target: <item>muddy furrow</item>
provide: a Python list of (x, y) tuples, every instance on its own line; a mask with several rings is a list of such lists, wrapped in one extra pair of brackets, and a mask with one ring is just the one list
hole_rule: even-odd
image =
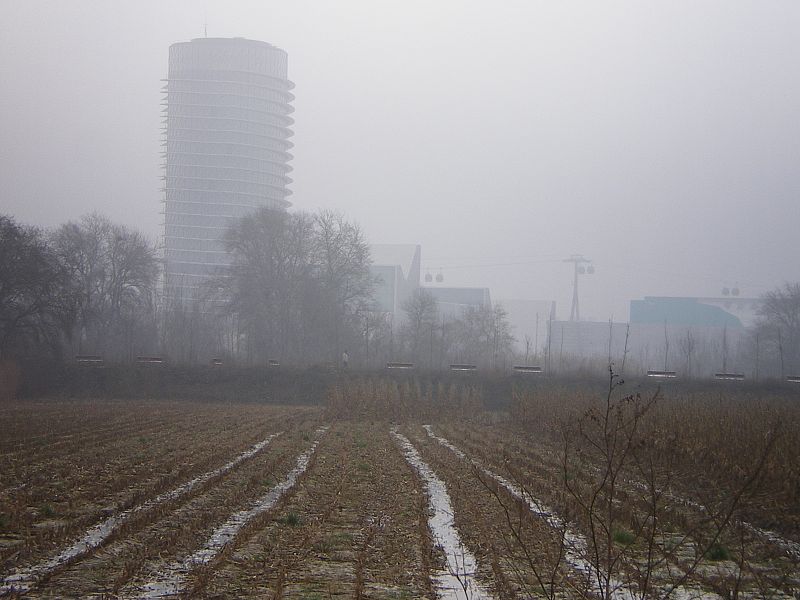
[(265, 449), (241, 463), (223, 476), (215, 478), (174, 500), (157, 505), (137, 518), (131, 519), (112, 533), (105, 543), (80, 559), (48, 576), (34, 590), (32, 597), (116, 595), (121, 587), (131, 582), (132, 578), (142, 578), (148, 576), (150, 568), (199, 545), (215, 524), (223, 520), (232, 508), (243, 506), (253, 499), (265, 485), (289, 469), (290, 456), (301, 443), (297, 434), (286, 432), (272, 440)]
[(437, 597), (447, 600), (477, 600), (493, 598), (492, 594), (478, 579), (478, 563), (474, 555), (464, 544), (454, 524), (454, 513), (446, 485), (423, 459), (412, 443), (395, 429), (392, 434), (402, 451), (406, 460), (416, 471), (425, 484), (430, 510), (428, 524), (435, 543), (445, 557), (445, 568), (432, 574)]
[[(791, 589), (800, 572), (800, 544), (775, 532), (758, 527), (735, 517), (727, 530), (722, 533), (717, 547), (739, 548), (741, 566), (731, 563), (718, 565), (700, 564), (694, 573), (688, 576), (687, 583), (707, 589), (714, 589), (725, 595), (726, 586), (756, 587), (760, 593), (778, 594), (781, 588)], [(681, 558), (661, 563), (657, 569), (669, 571), (669, 579), (681, 579), (693, 562), (692, 554), (698, 550), (698, 540), (708, 539), (707, 530), (722, 518), (724, 506), (713, 512), (706, 504), (664, 488), (657, 491), (661, 508), (660, 523), (666, 543), (676, 547), (675, 555)], [(512, 473), (524, 474), (528, 486), (535, 486), (544, 491), (563, 488), (562, 473), (558, 473), (559, 467), (551, 465), (552, 472), (545, 476), (530, 457), (539, 455), (542, 451), (530, 444), (523, 445), (511, 434), (499, 439), (497, 433), (481, 429), (481, 439), (476, 439), (475, 433), (465, 429), (461, 435), (463, 445), (476, 455), (488, 458), (484, 451), (488, 447), (497, 448), (494, 458), (504, 456), (508, 462), (498, 468), (513, 467)], [(618, 478), (616, 488), (617, 494), (629, 512), (648, 511), (650, 507), (642, 505), (651, 497), (650, 488), (643, 482), (629, 476)], [(586, 464), (579, 477), (590, 484), (598, 478), (600, 471), (595, 465)], [(729, 497), (723, 495), (719, 498), (723, 505), (729, 501)], [(549, 457), (554, 449), (543, 453)]]
[[(7, 569), (10, 557), (17, 562), (55, 551), (57, 547), (103, 517), (132, 507), (226, 462), (263, 438), (264, 431), (275, 431), (285, 424), (251, 422), (238, 436), (214, 442), (221, 434), (217, 429), (173, 435), (171, 439), (152, 440), (144, 447), (140, 444), (126, 451), (127, 446), (119, 446), (116, 455), (99, 461), (91, 456), (66, 460), (64, 469), (52, 467), (47, 474), (38, 476), (39, 483), (32, 482), (31, 487), (14, 493), (12, 497), (0, 498), (0, 512), (18, 516), (6, 525), (7, 535), (17, 535), (18, 542), (0, 551)], [(59, 504), (45, 504), (54, 514), (51, 518), (37, 510), (35, 514), (24, 508), (53, 502), (58, 498)], [(141, 456), (135, 461), (125, 461), (125, 456)], [(48, 518), (53, 519), (54, 527), (45, 527)]]
[(0, 456), (0, 465), (4, 468), (11, 468), (18, 469), (69, 453), (75, 449), (87, 450), (93, 448), (101, 448), (109, 442), (136, 437), (144, 432), (157, 434), (162, 430), (175, 425), (158, 418), (150, 418), (148, 419), (134, 419), (129, 422), (116, 424), (101, 431), (94, 431), (85, 435), (76, 435), (63, 439), (54, 441), (29, 451), (25, 449)]
[(561, 556), (562, 546), (560, 533), (532, 513), (495, 481), (476, 469), (470, 462), (463, 459), (428, 436), (421, 428), (413, 427), (411, 431), (412, 438), (423, 458), (439, 475), (448, 488), (455, 512), (455, 524), (466, 544), (473, 548), (487, 580), (494, 580), (493, 588), (501, 598), (510, 598), (548, 596), (557, 590), (561, 598), (583, 598), (588, 587), (587, 582), (565, 566)]
[[(88, 436), (106, 433), (112, 428), (123, 426), (131, 426), (146, 420), (156, 420), (164, 422), (172, 422), (182, 420), (186, 415), (185, 407), (176, 402), (160, 401), (130, 403), (123, 401), (102, 400), (93, 402), (70, 401), (68, 410), (51, 410), (50, 402), (28, 406), (12, 421), (19, 428), (3, 443), (16, 445), (30, 443), (37, 445), (42, 443), (49, 444), (61, 439), (84, 438)], [(193, 412), (193, 416), (210, 415), (220, 411), (216, 408)]]
[(161, 598), (178, 596), (186, 591), (187, 580), (191, 573), (204, 568), (211, 567), (228, 545), (232, 544), (242, 529), (255, 519), (273, 508), (283, 496), (294, 487), (299, 477), (306, 471), (319, 443), (319, 439), (328, 428), (322, 427), (315, 432), (315, 438), (307, 448), (298, 456), (292, 469), (275, 485), (270, 486), (268, 490), (245, 507), (232, 514), (223, 522), (215, 527), (202, 544), (192, 552), (160, 566), (149, 576), (143, 584), (127, 587), (122, 593), (123, 597), (148, 598)]
[[(47, 432), (28, 435), (22, 432), (17, 432), (15, 437), (4, 440), (0, 443), (0, 459), (10, 456), (38, 452), (42, 449), (54, 445), (59, 445), (78, 438), (82, 439), (94, 435), (107, 433), (122, 424), (130, 425), (136, 421), (135, 417), (131, 417), (129, 421), (124, 422), (118, 418), (109, 425), (109, 419), (101, 418), (85, 418), (79, 421), (76, 417), (64, 417), (68, 423), (70, 419), (80, 422), (79, 426), (66, 427), (62, 430), (54, 429)], [(28, 416), (28, 420), (47, 419), (52, 417)]]
[[(72, 442), (74, 446), (73, 450), (62, 448), (50, 457), (42, 456), (33, 457), (29, 460), (0, 465), (9, 476), (9, 481), (20, 482), (19, 489), (33, 490), (37, 476), (49, 476), (60, 469), (66, 469), (79, 474), (83, 473), (81, 462), (88, 464), (106, 463), (116, 456), (125, 457), (135, 456), (145, 442), (148, 446), (159, 445), (162, 440), (170, 441), (180, 434), (182, 429), (178, 423), (164, 423), (152, 429), (146, 425), (140, 428), (124, 430), (124, 434), (119, 431), (109, 434), (102, 442), (95, 443), (92, 438), (76, 439)], [(211, 426), (204, 429), (211, 432)], [(197, 432), (202, 434), (202, 430)]]
[[(431, 426), (425, 426), (428, 435), (461, 459), (470, 463), (474, 468), (499, 484), (511, 495), (526, 504), (533, 514), (545, 520), (550, 526), (562, 532), (565, 547), (564, 558), (568, 565), (585, 576), (592, 594), (620, 600), (633, 600), (638, 597), (635, 584), (628, 585), (616, 576), (608, 576), (590, 560), (588, 541), (582, 533), (567, 523), (539, 500), (532, 496), (529, 491), (487, 468), (482, 462), (470, 457), (444, 437), (436, 436)], [(702, 577), (689, 577), (692, 587), (664, 582), (654, 590), (657, 595), (681, 600), (702, 599), (714, 600), (722, 598), (707, 588), (713, 584)], [(662, 565), (658, 569), (660, 575), (670, 574), (669, 580), (680, 580), (684, 575), (682, 561), (676, 561), (671, 564)], [(699, 585), (707, 589), (693, 587)]]
[[(72, 403), (69, 410), (53, 410), (51, 403), (27, 405), (14, 417), (0, 416), (11, 428), (8, 435), (0, 444), (3, 453), (31, 449), (65, 439), (95, 434), (123, 424), (131, 425), (141, 419), (143, 405), (137, 405), (138, 410), (133, 409), (125, 403), (115, 403), (104, 401), (93, 403)], [(172, 420), (181, 416), (180, 408), (157, 406), (146, 403), (144, 413), (158, 413), (163, 420)]]
[(3, 579), (0, 585), (0, 593), (26, 593), (41, 580), (57, 570), (62, 568), (106, 542), (112, 534), (128, 523), (161, 505), (176, 501), (229, 472), (264, 449), (279, 434), (270, 434), (258, 443), (220, 467), (194, 478), (175, 488), (141, 504), (112, 516), (92, 527), (70, 545), (48, 560), (12, 574)]
[(427, 562), (431, 549), (429, 540), (419, 528), (422, 494), (416, 479), (391, 441), (384, 425), (377, 423), (346, 423), (335, 424), (318, 449), (314, 464), (296, 490), (274, 516), (239, 545), (208, 581), (202, 592), (216, 598), (264, 597), (432, 598)]
[[(529, 473), (534, 472), (541, 476), (542, 482), (550, 477), (553, 471), (558, 472), (562, 467), (552, 448), (543, 451), (539, 445), (516, 439), (519, 434), (511, 431), (496, 431), (491, 428), (486, 428), (481, 431), (484, 447), (487, 441), (490, 445), (501, 449), (501, 455), (507, 454), (515, 460), (525, 460)], [(800, 561), (800, 542), (771, 529), (761, 527), (746, 521), (741, 521), (737, 524), (755, 537), (761, 538), (761, 542), (775, 546), (795, 561)], [(707, 517), (713, 513), (706, 503), (681, 491), (670, 489), (659, 490), (660, 495), (674, 507), (680, 506)], [(457, 436), (466, 442), (468, 447), (476, 447), (482, 444), (472, 438), (471, 432), (468, 428), (450, 428), (457, 432)], [(629, 475), (622, 483), (629, 489), (641, 492), (647, 490), (647, 485)], [(600, 472), (595, 465), (586, 465), (585, 470), (586, 475)], [(539, 464), (548, 464), (545, 469)]]
[(569, 566), (580, 574), (589, 585), (589, 590), (594, 594), (605, 594), (612, 600), (635, 600), (635, 594), (620, 581), (595, 568), (588, 559), (588, 547), (586, 539), (583, 535), (568, 526), (554, 511), (521, 487), (484, 466), (480, 461), (470, 457), (444, 437), (437, 436), (430, 425), (422, 426), (430, 438), (449, 450), (460, 459), (468, 462), (481, 473), (501, 486), (514, 498), (524, 503), (535, 516), (545, 520), (550, 527), (562, 534), (565, 546), (564, 559)]
[[(203, 573), (191, 578), (192, 592), (196, 593), (201, 590), (215, 597), (263, 596), (273, 590), (274, 596), (291, 595), (285, 586), (293, 584), (303, 578), (296, 572), (313, 564), (316, 551), (322, 543), (324, 532), (341, 508), (346, 482), (350, 482), (352, 465), (347, 462), (338, 465), (337, 476), (331, 480), (327, 478), (331, 446), (336, 444), (337, 436), (329, 434), (322, 439), (311, 464), (292, 490), (249, 530), (229, 546), (230, 550), (215, 567), (212, 574)], [(352, 570), (346, 561), (337, 560), (323, 565), (322, 572), (312, 572), (312, 578), (326, 572), (331, 578), (330, 585), (338, 592), (349, 586), (352, 579)], [(310, 592), (314, 584), (304, 582), (303, 589)]]
[(150, 423), (135, 423), (136, 427), (126, 426), (103, 435), (103, 439), (99, 441), (93, 436), (77, 437), (72, 441), (74, 449), (61, 448), (50, 457), (30, 456), (24, 461), (15, 461), (4, 467), (13, 475), (17, 473), (17, 478), (26, 481), (32, 472), (44, 469), (52, 470), (62, 464), (73, 464), (76, 459), (107, 462), (107, 457), (123, 455), (129, 458), (130, 453), (136, 456), (144, 443), (149, 447), (166, 440), (168, 447), (176, 436), (185, 435), (190, 432), (194, 436), (202, 437), (205, 433), (210, 435), (223, 430), (221, 424), (213, 419), (194, 420), (189, 423), (178, 421), (159, 421), (157, 427)]

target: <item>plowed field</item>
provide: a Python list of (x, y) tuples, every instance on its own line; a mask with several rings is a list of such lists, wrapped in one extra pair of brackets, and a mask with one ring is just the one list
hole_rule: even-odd
[[(793, 525), (797, 510), (775, 512), (746, 493), (726, 511), (726, 499), (743, 491), (732, 483), (729, 490), (715, 473), (688, 478), (683, 464), (674, 464), (667, 480), (661, 463), (612, 469), (613, 489), (597, 483), (609, 478), (608, 467), (591, 452), (576, 451), (572, 460), (557, 435), (540, 435), (503, 415), (482, 413), (454, 415), (448, 411), (406, 411), (405, 416), (373, 414), (361, 403), (357, 417), (330, 409), (180, 402), (45, 401), (7, 404), (0, 409), (5, 434), (0, 440), (0, 594), (13, 597), (410, 598), (792, 598), (800, 595), (800, 544)], [(596, 503), (597, 513), (585, 510), (587, 501)]]

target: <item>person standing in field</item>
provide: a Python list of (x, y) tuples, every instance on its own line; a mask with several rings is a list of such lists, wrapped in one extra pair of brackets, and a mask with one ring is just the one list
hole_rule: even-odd
[(347, 369), (349, 364), (349, 355), (347, 350), (345, 350), (342, 354), (342, 365), (343, 369)]

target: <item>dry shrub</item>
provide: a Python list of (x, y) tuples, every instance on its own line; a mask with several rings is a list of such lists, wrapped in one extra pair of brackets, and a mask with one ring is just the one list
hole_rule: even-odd
[[(526, 437), (556, 441), (561, 437), (562, 487), (566, 494), (559, 512), (578, 524), (588, 540), (586, 558), (597, 570), (597, 596), (611, 598), (614, 578), (634, 587), (642, 597), (660, 596), (696, 577), (718, 593), (743, 585), (741, 579), (721, 573), (711, 577), (699, 571), (700, 563), (734, 559), (744, 571), (756, 573), (747, 561), (754, 548), (746, 545), (742, 520), (768, 526), (780, 524), (779, 530), (785, 533), (798, 523), (798, 464), (800, 460), (800, 408), (795, 398), (730, 389), (698, 392), (678, 389), (666, 397), (658, 390), (626, 394), (617, 376), (611, 371), (607, 397), (587, 390), (541, 386), (514, 390), (510, 410), (511, 426), (523, 429)], [(773, 573), (748, 579), (747, 585), (761, 593), (779, 588), (787, 572), (777, 569)], [(678, 553), (682, 556), (678, 570), (664, 570), (663, 564), (673, 564)]]
[(728, 489), (740, 486), (752, 471), (754, 462), (768, 439), (774, 438), (772, 450), (767, 457), (753, 495), (759, 497), (760, 504), (800, 506), (800, 406), (795, 398), (747, 393), (741, 394), (710, 393), (706, 392), (667, 399), (657, 404), (649, 421), (649, 434), (662, 452), (667, 452), (682, 471), (702, 472), (718, 485)]
[[(640, 424), (642, 436), (655, 464), (678, 475), (674, 483), (686, 493), (709, 502), (741, 487), (751, 475), (768, 440), (772, 447), (743, 505), (759, 506), (762, 512), (769, 512), (796, 531), (800, 529), (800, 461), (800, 403), (794, 395), (729, 389), (692, 392), (687, 390), (666, 391), (650, 408)], [(554, 387), (515, 388), (509, 411), (510, 424), (526, 433), (558, 441), (567, 430), (591, 409), (598, 409), (602, 396), (589, 389)]]
[(393, 421), (415, 420), (425, 420), (445, 416), (460, 418), (468, 418), (477, 417), (483, 410), (483, 393), (479, 387), (465, 383), (429, 383), (421, 384), (417, 378), (398, 380), (382, 377), (367, 376), (340, 380), (329, 388), (326, 400), (326, 407), (329, 418), (350, 419), (373, 419)]
[(573, 422), (591, 408), (598, 406), (601, 397), (591, 391), (570, 389), (555, 385), (535, 388), (516, 386), (512, 387), (512, 397), (509, 409), (509, 415), (511, 423), (529, 433), (551, 437), (560, 443), (562, 430), (565, 423)]

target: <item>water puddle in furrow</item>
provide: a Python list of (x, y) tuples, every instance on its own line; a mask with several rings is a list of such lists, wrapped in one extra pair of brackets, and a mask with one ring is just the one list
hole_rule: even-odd
[(758, 535), (779, 547), (790, 556), (793, 560), (800, 560), (800, 543), (793, 541), (782, 536), (776, 532), (758, 527), (747, 522), (741, 522), (743, 527)]
[(423, 460), (409, 440), (393, 428), (392, 434), (399, 444), (407, 462), (413, 467), (424, 481), (429, 501), (430, 514), (428, 522), (435, 543), (442, 551), (446, 557), (447, 569), (433, 574), (434, 584), (438, 597), (447, 600), (473, 600), (492, 599), (491, 594), (476, 581), (477, 563), (475, 558), (464, 546), (454, 525), (452, 505), (445, 484)]
[[(565, 548), (565, 559), (568, 565), (585, 577), (592, 587), (592, 591), (597, 593), (601, 590), (596, 579), (604, 579), (603, 574), (598, 575), (591, 563), (582, 557), (588, 552), (585, 538), (581, 535), (566, 528), (563, 521), (551, 510), (518, 486), (485, 467), (476, 460), (470, 458), (462, 451), (445, 438), (438, 436), (434, 433), (431, 425), (423, 425), (428, 436), (460, 458), (468, 462), (502, 486), (514, 497), (526, 503), (530, 511), (537, 516), (544, 519), (552, 528), (563, 533)], [(614, 591), (611, 596), (615, 600), (631, 600), (635, 597), (630, 591), (624, 590), (621, 582), (612, 580), (609, 585)]]
[(202, 548), (192, 554), (165, 567), (155, 578), (129, 597), (153, 599), (178, 596), (183, 592), (187, 577), (193, 569), (210, 563), (249, 521), (272, 508), (284, 494), (294, 486), (297, 480), (307, 469), (322, 436), (329, 427), (319, 427), (315, 434), (316, 439), (309, 448), (298, 457), (295, 467), (289, 472), (286, 478), (253, 503), (250, 508), (233, 514), (227, 521), (215, 529)]
[[(571, 568), (585, 577), (593, 593), (599, 594), (603, 593), (599, 581), (606, 582), (607, 576), (595, 568), (585, 557), (588, 553), (587, 541), (583, 535), (568, 528), (562, 519), (555, 514), (552, 510), (520, 487), (482, 465), (479, 461), (470, 458), (461, 450), (445, 438), (436, 435), (431, 425), (424, 425), (427, 435), (460, 458), (468, 462), (502, 486), (514, 497), (526, 503), (530, 511), (547, 522), (552, 528), (562, 533), (565, 546), (564, 557), (566, 562)], [(712, 600), (720, 598), (718, 595), (682, 587), (671, 591), (668, 597), (678, 600)], [(609, 597), (613, 600), (635, 600), (638, 596), (617, 579), (611, 578), (608, 582), (611, 589)]]
[(243, 462), (251, 458), (263, 450), (280, 432), (267, 437), (222, 466), (199, 476), (168, 492), (162, 494), (137, 506), (110, 517), (87, 530), (83, 536), (58, 554), (48, 560), (4, 578), (0, 584), (0, 595), (12, 593), (26, 593), (43, 577), (64, 566), (102, 544), (118, 528), (133, 517), (146, 512), (160, 504), (177, 499), (212, 479), (225, 474)]

